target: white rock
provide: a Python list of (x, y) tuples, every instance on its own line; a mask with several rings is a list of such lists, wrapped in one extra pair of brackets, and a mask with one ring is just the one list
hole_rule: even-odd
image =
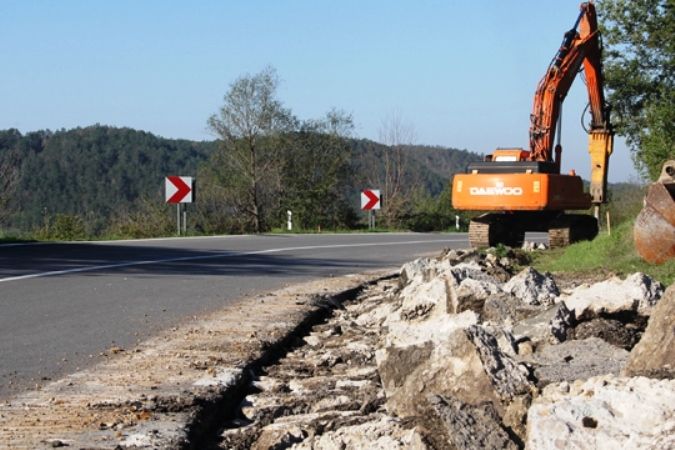
[(257, 389), (264, 391), (271, 391), (280, 389), (284, 384), (282, 381), (276, 378), (263, 376), (256, 380), (251, 383)]
[(465, 279), (471, 279), (479, 281), (488, 281), (497, 285), (501, 286), (500, 282), (492, 276), (485, 272), (485, 268), (475, 261), (464, 262), (451, 266), (446, 260), (438, 264), (439, 275), (447, 279), (452, 280), (458, 285)]
[(601, 313), (610, 314), (622, 312), (638, 312), (643, 315), (650, 315), (652, 307), (656, 304), (663, 293), (662, 285), (643, 273), (638, 272), (628, 276), (624, 281), (617, 277), (590, 285), (583, 285), (576, 288), (567, 296), (561, 296), (560, 299), (564, 301), (569, 309), (574, 312), (577, 319), (582, 319), (596, 316)]
[(533, 251), (536, 247), (536, 243), (532, 241), (524, 241), (521, 248), (526, 251), (530, 251), (529, 252)]
[(321, 339), (317, 336), (313, 334), (304, 337), (303, 339), (306, 343), (308, 345), (312, 347), (316, 347), (317, 346), (321, 343)]
[(449, 284), (450, 312), (455, 313), (460, 313), (466, 310), (472, 310), (480, 312), (486, 299), (495, 294), (502, 292), (500, 285), (496, 280), (484, 279), (464, 278), (458, 285), (453, 282)]
[(526, 338), (536, 344), (544, 342), (557, 343), (564, 341), (566, 337), (567, 330), (572, 327), (574, 319), (572, 312), (566, 306), (565, 302), (561, 302), (555, 306), (546, 310), (541, 313), (520, 321), (513, 328), (513, 334), (519, 340)]
[(193, 384), (195, 386), (205, 387), (214, 386), (225, 386), (223, 387), (231, 386), (237, 383), (242, 377), (242, 369), (234, 369), (226, 368), (218, 370), (213, 376), (207, 376), (196, 380)]
[(330, 411), (340, 409), (340, 406), (348, 405), (354, 402), (352, 398), (346, 395), (337, 395), (323, 398), (317, 402), (312, 405), (311, 412), (318, 412)]
[(358, 425), (343, 427), (333, 431), (329, 431), (289, 447), (294, 450), (308, 449), (315, 450), (371, 449), (376, 450), (402, 449), (423, 450), (429, 448), (424, 444), (420, 434), (416, 429), (407, 430), (392, 418), (382, 417), (381, 419), (368, 422)]
[(546, 387), (542, 395), (535, 400), (528, 412), (526, 448), (539, 450), (568, 449), (675, 449), (675, 380), (658, 380), (641, 377), (630, 378), (607, 375), (571, 384), (553, 384)]
[(394, 305), (391, 303), (384, 303), (375, 308), (368, 312), (364, 313), (360, 315), (355, 319), (355, 323), (363, 327), (379, 326), (393, 313)]
[(544, 305), (548, 306), (553, 304), (555, 300), (560, 294), (557, 285), (550, 275), (545, 275), (540, 273), (531, 267), (527, 267), (508, 281), (503, 287), (504, 291), (512, 294), (526, 303), (532, 305)]
[(419, 319), (432, 314), (443, 314), (447, 313), (447, 301), (448, 295), (446, 282), (440, 276), (425, 282), (412, 282), (403, 289), (400, 294), (402, 305), (398, 313), (400, 319), (407, 320)]
[(336, 389), (355, 388), (363, 388), (373, 384), (372, 380), (353, 380), (338, 380), (335, 385)]
[(437, 262), (435, 259), (427, 258), (420, 258), (402, 265), (400, 272), (401, 279), (404, 285), (407, 285), (411, 283), (421, 283), (429, 280), (436, 274)]
[(417, 345), (428, 341), (437, 344), (446, 340), (448, 335), (459, 329), (465, 329), (470, 326), (478, 323), (478, 315), (470, 310), (468, 310), (456, 315), (451, 315), (435, 316), (423, 321), (415, 321), (411, 322), (398, 320), (392, 320), (384, 323), (387, 327), (387, 332), (383, 340), (385, 346), (393, 345), (398, 346)]

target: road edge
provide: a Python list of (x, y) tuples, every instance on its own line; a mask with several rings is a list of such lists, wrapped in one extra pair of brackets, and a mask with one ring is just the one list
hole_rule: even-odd
[(241, 300), (205, 317), (190, 321), (148, 340), (131, 350), (110, 349), (110, 360), (50, 383), (41, 389), (21, 394), (0, 405), (0, 448), (47, 448), (58, 446), (109, 448), (136, 448), (143, 447), (189, 449), (203, 448), (217, 434), (217, 427), (232, 415), (249, 385), (251, 374), (279, 358), (316, 324), (328, 317), (344, 301), (354, 297), (366, 287), (397, 274), (394, 268), (303, 283)]

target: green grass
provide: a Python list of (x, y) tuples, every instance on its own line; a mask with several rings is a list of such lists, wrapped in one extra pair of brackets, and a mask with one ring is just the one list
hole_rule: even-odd
[(575, 273), (602, 270), (623, 275), (639, 271), (649, 275), (667, 286), (675, 282), (675, 258), (661, 265), (652, 265), (642, 260), (638, 255), (634, 247), (632, 235), (633, 221), (626, 221), (614, 228), (610, 236), (603, 232), (594, 240), (577, 243), (563, 249), (534, 253), (532, 265), (539, 271), (562, 272), (568, 272)]

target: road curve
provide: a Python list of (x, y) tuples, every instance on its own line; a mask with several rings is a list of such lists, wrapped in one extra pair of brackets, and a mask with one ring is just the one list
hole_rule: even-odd
[(210, 312), (242, 297), (306, 280), (395, 266), (424, 254), (435, 253), (444, 248), (464, 248), (468, 246), (466, 233), (436, 234), (399, 233), (379, 234), (265, 235), (99, 242), (57, 243), (0, 246), (0, 399), (95, 363), (101, 352), (113, 346), (128, 347), (162, 329), (173, 326), (183, 319)]

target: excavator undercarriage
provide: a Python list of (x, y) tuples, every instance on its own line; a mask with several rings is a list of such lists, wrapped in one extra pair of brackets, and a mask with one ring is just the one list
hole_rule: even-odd
[(490, 247), (499, 244), (518, 247), (524, 243), (525, 232), (547, 232), (551, 249), (563, 247), (575, 242), (594, 239), (598, 232), (598, 222), (593, 216), (582, 214), (569, 214), (561, 212), (520, 212), (514, 213), (504, 212), (502, 213), (489, 213), (483, 214), (471, 220), (469, 227), (469, 240), (473, 248)]

